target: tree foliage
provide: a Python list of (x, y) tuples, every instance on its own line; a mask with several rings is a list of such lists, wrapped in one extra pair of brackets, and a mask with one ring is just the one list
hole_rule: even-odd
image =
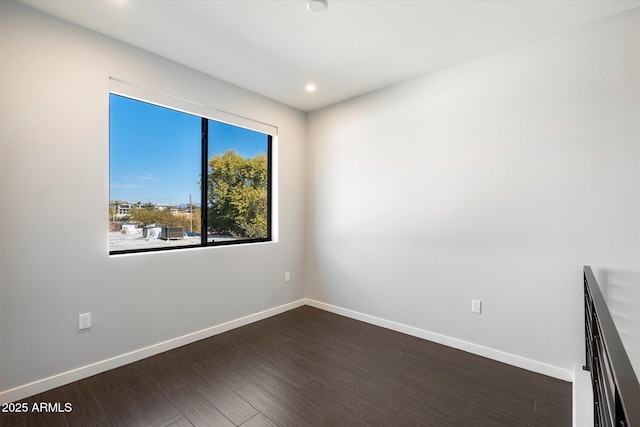
[(262, 238), (267, 237), (267, 214), (268, 204), (267, 197), (268, 173), (267, 156), (261, 153), (252, 158), (245, 159), (233, 150), (227, 150), (224, 154), (215, 156), (209, 160), (208, 188), (208, 226), (212, 231), (222, 234), (228, 234), (238, 238)]
[(178, 212), (174, 213), (169, 209), (159, 209), (151, 203), (136, 207), (131, 208), (129, 212), (131, 221), (140, 223), (144, 225), (159, 224), (173, 226), (181, 226), (186, 232), (190, 230), (193, 223), (193, 232), (200, 233), (200, 212), (199, 208), (192, 207), (193, 222), (191, 222), (188, 212)]

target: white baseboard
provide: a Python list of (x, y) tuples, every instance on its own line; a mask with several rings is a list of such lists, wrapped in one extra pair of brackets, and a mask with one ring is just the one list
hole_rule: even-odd
[(302, 299), (293, 302), (220, 324), (146, 347), (81, 367), (4, 391), (0, 392), (0, 403), (7, 403), (22, 399), (88, 377), (141, 360), (145, 358), (231, 330), (305, 305), (306, 300)]
[(410, 326), (380, 318), (307, 298), (305, 301), (307, 305), (337, 314), (378, 326), (448, 346), (514, 366), (569, 382), (573, 381), (573, 372), (568, 370), (494, 349), (447, 336)]
[(12, 402), (94, 375), (135, 362), (160, 353), (243, 326), (306, 305), (382, 327), (465, 351), (518, 367), (566, 381), (573, 381), (573, 372), (540, 362), (432, 332), (310, 299), (303, 299), (240, 318), (120, 355), (7, 390), (0, 392), (0, 403)]

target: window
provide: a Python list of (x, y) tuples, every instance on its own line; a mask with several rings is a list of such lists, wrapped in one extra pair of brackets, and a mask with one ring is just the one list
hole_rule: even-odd
[(266, 241), (271, 241), (271, 165), (272, 135), (112, 93), (110, 97), (110, 167), (109, 244), (111, 254)]

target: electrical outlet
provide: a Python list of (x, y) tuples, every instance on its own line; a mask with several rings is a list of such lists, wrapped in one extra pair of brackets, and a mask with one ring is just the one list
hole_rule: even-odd
[(481, 301), (479, 300), (472, 299), (471, 310), (473, 313), (477, 313), (480, 314), (481, 312)]
[(290, 272), (285, 272), (285, 282), (290, 282), (291, 280)]
[(91, 313), (82, 313), (84, 314), (79, 314), (79, 325), (78, 329), (80, 330), (87, 329), (91, 327)]

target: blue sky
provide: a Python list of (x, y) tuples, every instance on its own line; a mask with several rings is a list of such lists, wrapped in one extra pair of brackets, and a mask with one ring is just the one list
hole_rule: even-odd
[[(196, 116), (111, 94), (110, 99), (110, 200), (159, 203), (175, 205), (188, 203), (190, 193), (194, 204), (199, 204), (200, 154), (201, 117)], [(231, 149), (246, 158), (253, 157), (261, 152), (267, 154), (267, 135), (235, 126), (209, 120), (209, 158)]]

